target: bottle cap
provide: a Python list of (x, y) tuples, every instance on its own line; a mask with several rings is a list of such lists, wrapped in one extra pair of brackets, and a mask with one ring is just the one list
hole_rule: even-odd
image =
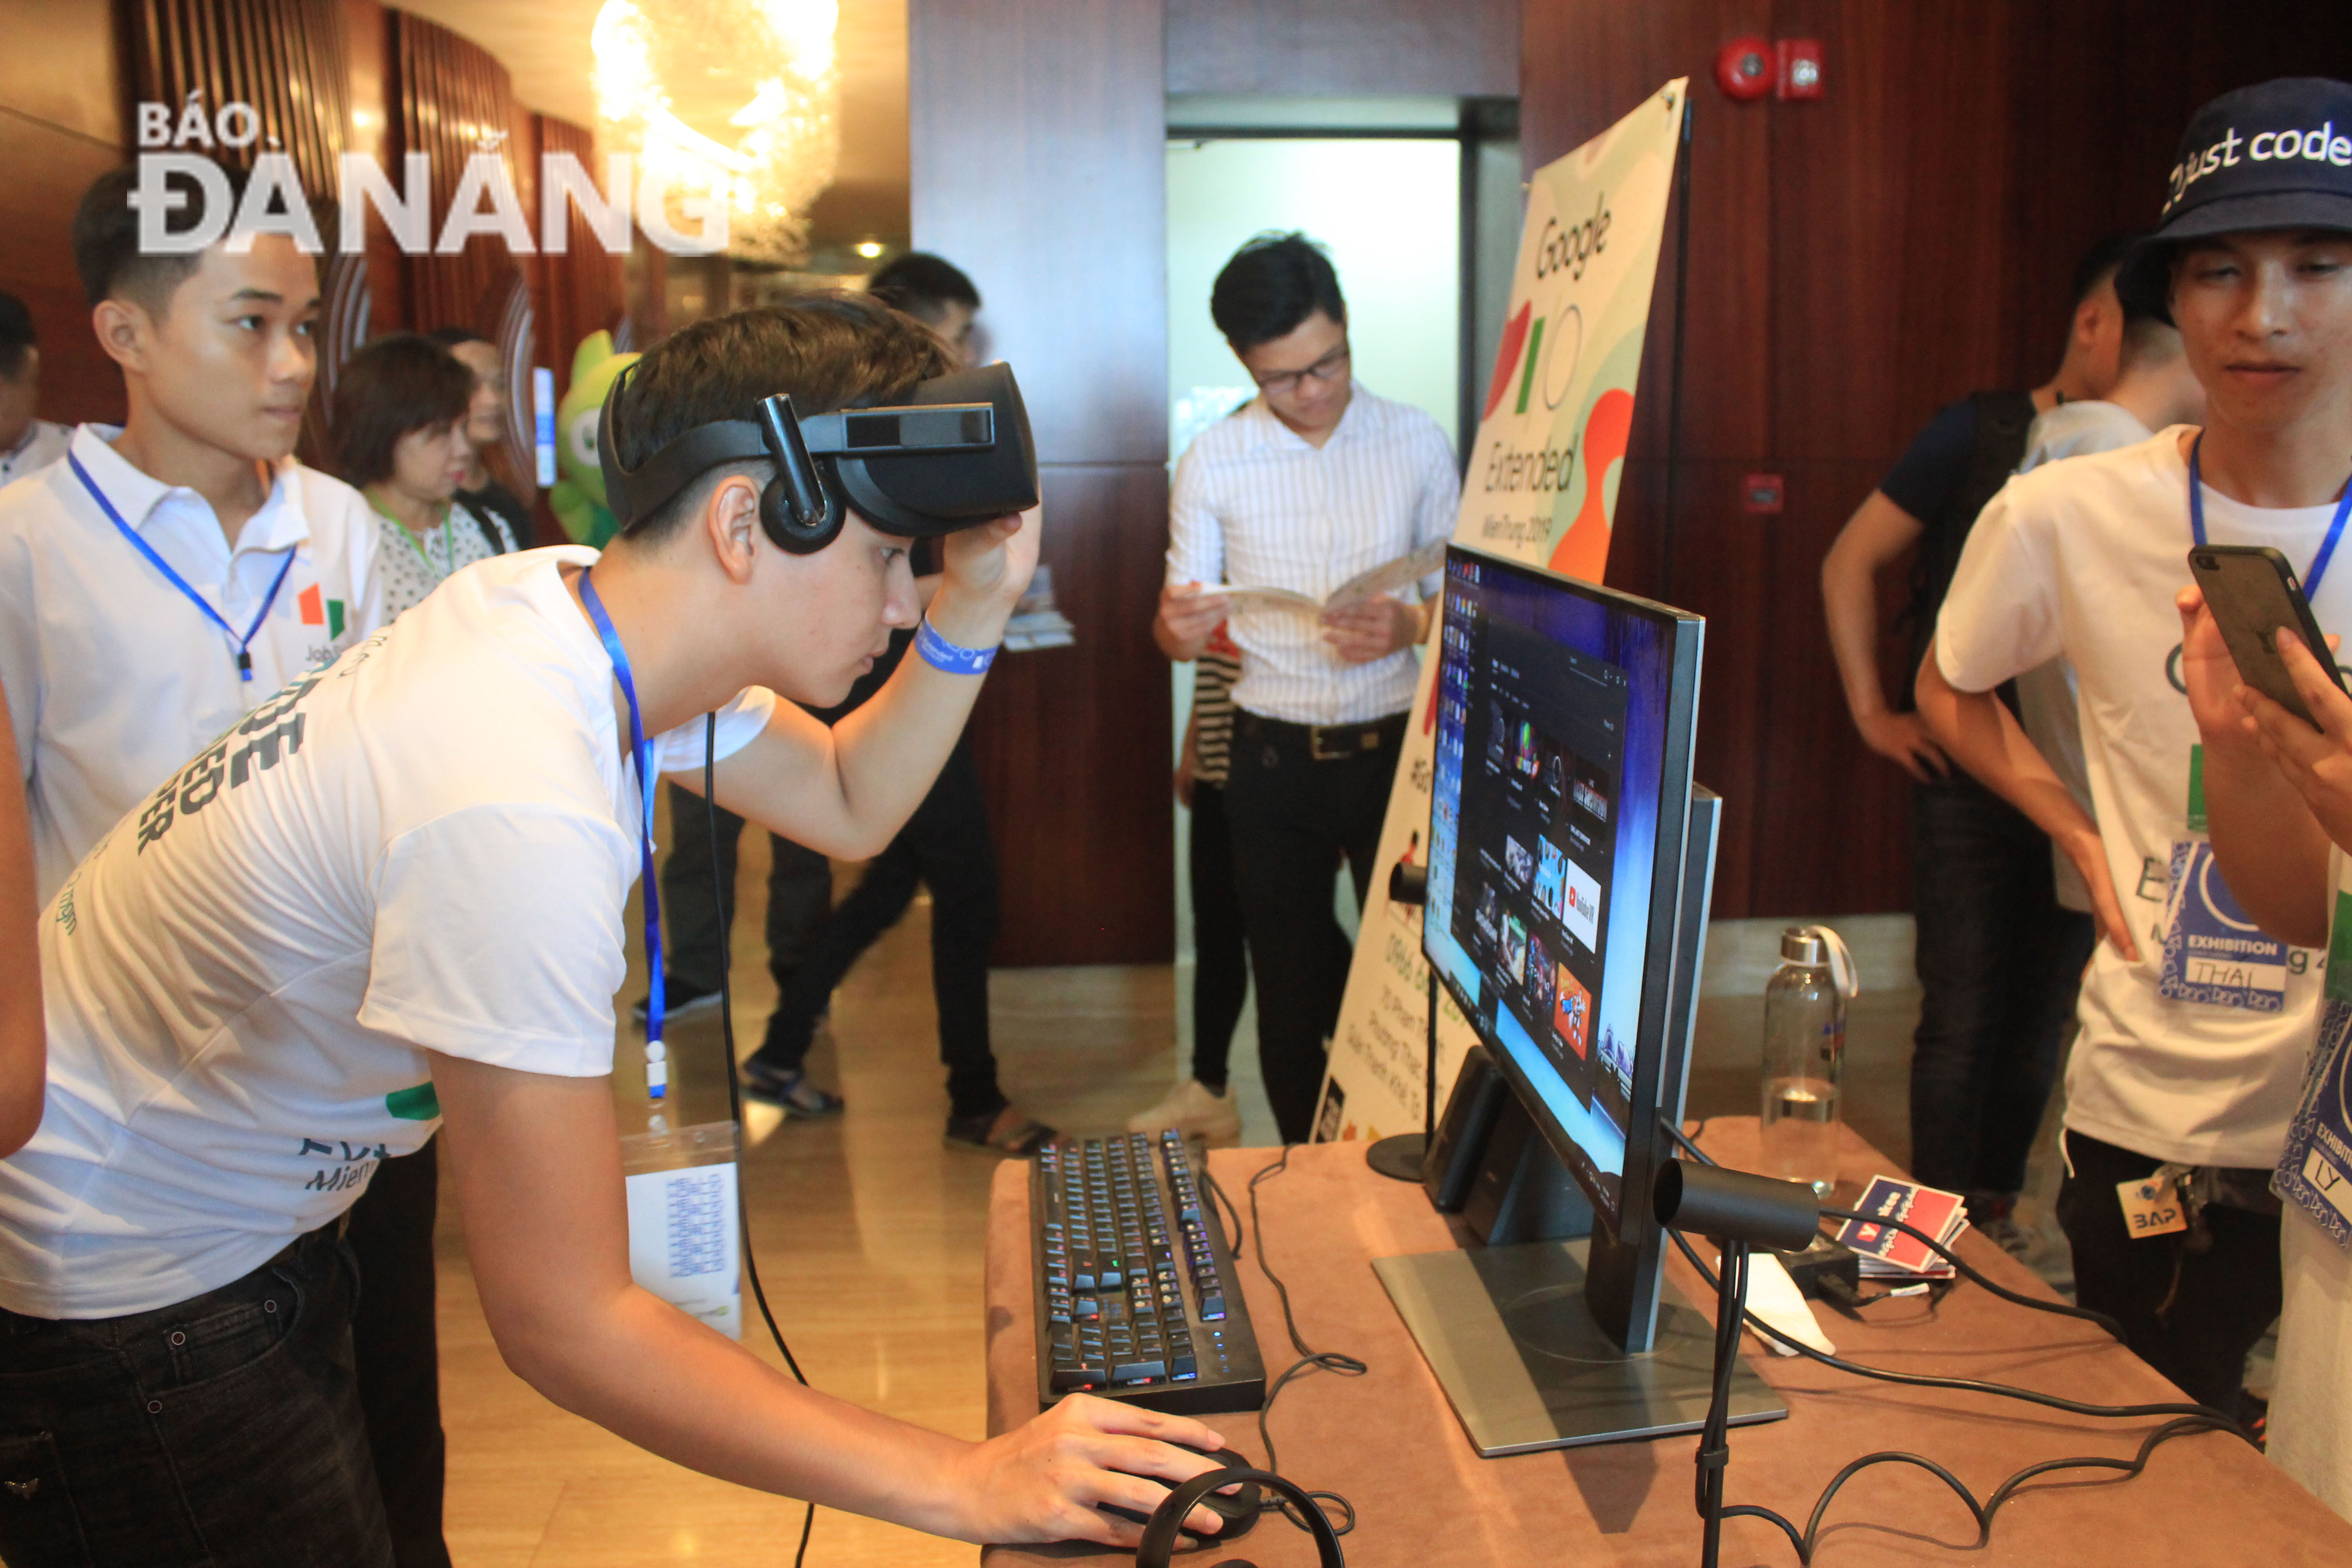
[(1850, 1001), (1859, 994), (1858, 975), (1844, 942), (1831, 927), (1818, 926), (1784, 929), (1780, 950), (1783, 960), (1815, 966), (1825, 965), (1831, 970), (1832, 980), (1838, 991)]

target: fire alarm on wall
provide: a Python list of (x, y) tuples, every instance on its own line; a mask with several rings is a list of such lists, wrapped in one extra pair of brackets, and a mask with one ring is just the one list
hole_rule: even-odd
[(1737, 39), (1724, 46), (1717, 58), (1715, 74), (1720, 90), (1735, 101), (1752, 101), (1762, 98), (1773, 89), (1777, 65), (1772, 46), (1758, 36)]
[(1814, 100), (1822, 97), (1822, 44), (1816, 39), (1781, 39), (1774, 45), (1777, 60), (1775, 96), (1783, 100)]

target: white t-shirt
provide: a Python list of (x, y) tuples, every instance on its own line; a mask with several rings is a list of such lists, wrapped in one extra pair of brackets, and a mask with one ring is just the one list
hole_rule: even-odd
[[(2021, 726), (2087, 815), (2094, 813), (2080, 729), (2074, 673), (2062, 658), (2017, 677)], [(2028, 432), (2026, 454), (2017, 471), (2022, 473), (2064, 458), (2116, 449), (2147, 441), (2153, 433), (2127, 410), (2103, 400), (2078, 400), (2059, 405), (2037, 416)], [(2061, 906), (2084, 913), (2092, 910), (2088, 890), (2070, 857), (2052, 847), (2055, 894)]]
[[(2200, 738), (2177, 675), (2180, 627), (2173, 596), (2190, 580), (2185, 559), (2191, 543), (2180, 426), (2136, 446), (2047, 466), (2012, 479), (1988, 506), (1971, 531), (1938, 620), (1936, 654), (1944, 678), (1959, 691), (1981, 692), (2054, 658), (2065, 657), (2076, 673), (2086, 769), (2113, 882), (2142, 956), (2135, 964), (2101, 941), (2084, 977), (2078, 1010), (2081, 1029), (2067, 1068), (2066, 1127), (2161, 1161), (2252, 1168), (2275, 1163), (2294, 1106), (2321, 993), (2315, 952), (2289, 951), (2275, 1012), (2168, 999), (2158, 992), (2174, 847), (2199, 840), (2187, 823), (2191, 751)], [(2334, 516), (2334, 506), (2281, 510), (2248, 508), (2206, 487), (2205, 517), (2211, 542), (2273, 544), (2301, 567), (2311, 562)], [(2321, 625), (2352, 630), (2352, 567), (2327, 572), (2313, 600)]]
[[(166, 782), (79, 865), (47, 909), (40, 930), (50, 1066), (44, 1119), (33, 1141), (0, 1166), (0, 1305), (38, 1317), (96, 1318), (153, 1310), (233, 1281), (355, 1201), (378, 1161), (419, 1149), (438, 1122), (425, 1049), (534, 1073), (590, 1077), (610, 1071), (614, 995), (624, 980), (624, 906), (640, 868), (640, 793), (614, 709), (612, 665), (558, 571), (595, 552), (566, 547), (497, 558), (459, 573), (398, 624), (277, 694)], [(755, 688), (720, 714), (720, 754), (740, 748), (766, 723), (776, 699)], [(660, 736), (661, 772), (701, 766), (700, 721)]]
[(120, 457), (110, 443), (120, 431), (87, 424), (76, 431), (69, 449), (129, 526), (242, 636), (269, 606), (248, 647), (253, 679), (240, 679), (235, 641), (124, 538), (66, 461), (0, 489), (0, 685), (5, 688), (27, 795), (37, 894), (46, 901), (100, 836), (207, 742), (303, 670), (336, 657), (383, 624), (374, 517), (357, 489), (289, 458), (278, 465), (268, 497), (230, 545), (210, 504), (192, 489), (165, 486)]

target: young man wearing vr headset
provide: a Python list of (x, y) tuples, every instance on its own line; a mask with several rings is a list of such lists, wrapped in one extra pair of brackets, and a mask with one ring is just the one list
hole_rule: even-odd
[[(957, 376), (920, 327), (859, 300), (825, 298), (700, 322), (653, 351), (612, 395), (603, 447), (622, 533), (603, 555), (564, 547), (479, 562), (394, 626), (267, 700), (127, 815), (66, 881), (41, 929), (52, 1064), (41, 1130), (0, 1172), (1, 1556), (16, 1568), (68, 1563), (390, 1563), (350, 1371), (353, 1277), (339, 1221), (378, 1161), (415, 1149), (442, 1123), (486, 1314), (507, 1363), (551, 1399), (669, 1458), (711, 1475), (974, 1542), (1076, 1538), (1132, 1546), (1139, 1532), (1095, 1505), (1149, 1510), (1208, 1461), (1151, 1439), (1219, 1446), (1196, 1422), (1081, 1397), (982, 1444), (922, 1430), (810, 1391), (632, 1283), (610, 1077), (627, 892), (651, 857), (645, 793), (655, 770), (699, 783), (709, 733), (722, 805), (835, 855), (877, 851), (916, 806), (961, 731), (1036, 551), (1034, 457), (1009, 372)], [(941, 534), (946, 576), (919, 629), (919, 652), (872, 701), (829, 731), (793, 704), (833, 704), (917, 610), (907, 542)]]

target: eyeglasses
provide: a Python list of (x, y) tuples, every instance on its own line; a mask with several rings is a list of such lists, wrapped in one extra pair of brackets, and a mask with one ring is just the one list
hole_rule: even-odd
[(1330, 382), (1346, 374), (1350, 362), (1350, 346), (1344, 342), (1311, 365), (1300, 371), (1252, 378), (1262, 392), (1280, 395), (1286, 395), (1298, 388), (1303, 382), (1311, 381), (1319, 384)]

